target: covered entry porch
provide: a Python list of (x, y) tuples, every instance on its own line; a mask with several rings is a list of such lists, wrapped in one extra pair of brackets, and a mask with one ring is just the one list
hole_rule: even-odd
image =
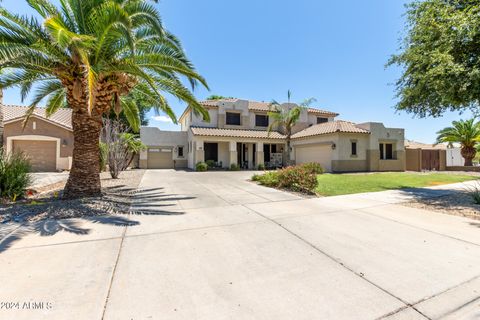
[(217, 141), (208, 139), (203, 141), (195, 141), (196, 153), (195, 160), (195, 164), (199, 162), (213, 162), (216, 168), (222, 168), (226, 169), (230, 168), (232, 164), (237, 165), (242, 169), (248, 170), (255, 169), (262, 165), (266, 167), (281, 167), (283, 163), (283, 153), (285, 147), (283, 143), (246, 142), (242, 141)]
[(189, 137), (188, 163), (190, 168), (194, 169), (196, 164), (200, 162), (213, 162), (217, 168), (223, 168), (228, 169), (233, 165), (237, 165), (242, 169), (255, 169), (260, 166), (273, 167), (281, 167), (284, 158), (283, 154), (286, 150), (285, 141), (285, 137), (281, 134), (277, 132), (273, 132), (269, 133), (265, 131), (253, 130), (227, 129), (191, 127), (191, 134)]

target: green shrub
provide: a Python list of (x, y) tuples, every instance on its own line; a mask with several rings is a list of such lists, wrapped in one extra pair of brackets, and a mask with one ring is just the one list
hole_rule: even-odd
[(252, 177), (252, 180), (258, 182), (262, 185), (270, 187), (275, 187), (287, 189), (293, 191), (308, 193), (314, 193), (318, 185), (317, 174), (318, 170), (318, 166), (306, 167), (299, 165), (301, 166), (292, 166), (280, 170), (267, 172), (264, 174), (257, 174)]
[(239, 165), (235, 163), (232, 163), (230, 167), (230, 170), (233, 171), (239, 171), (240, 169)]
[(204, 162), (198, 162), (196, 165), (196, 171), (198, 171), (203, 172), (208, 170), (208, 165)]
[(278, 177), (279, 181), (278, 187), (300, 192), (314, 193), (316, 188), (318, 184), (316, 175), (318, 174), (310, 172), (302, 166), (292, 166), (283, 169), (279, 171)]
[(318, 174), (323, 174), (324, 172), (324, 171), (321, 165), (317, 163), (311, 162), (313, 163), (307, 163), (300, 165), (302, 167), (307, 171), (311, 173)]
[(29, 173), (31, 169), (30, 164), (26, 156), (22, 153), (13, 153), (8, 155), (4, 153), (3, 149), (0, 148), (0, 198), (5, 198), (14, 201), (18, 198), (23, 196), (27, 188), (31, 183), (31, 177)]
[(263, 164), (258, 164), (257, 169), (260, 170), (265, 170), (265, 165)]
[(480, 205), (480, 183), (477, 182), (476, 185), (469, 190), (469, 194), (472, 199), (474, 203), (475, 204)]
[(207, 160), (205, 163), (207, 164), (208, 168), (214, 168), (215, 166), (215, 161), (213, 160)]
[(252, 178), (252, 180), (258, 182), (262, 185), (270, 187), (278, 187), (279, 182), (278, 177), (278, 172), (276, 171), (269, 171), (271, 172), (267, 172), (264, 174), (255, 174)]

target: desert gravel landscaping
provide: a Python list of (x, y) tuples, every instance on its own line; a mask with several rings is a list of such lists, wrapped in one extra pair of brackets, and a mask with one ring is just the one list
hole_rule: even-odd
[(59, 219), (110, 214), (126, 214), (130, 213), (130, 208), (133, 198), (138, 187), (145, 172), (144, 170), (129, 170), (121, 173), (119, 179), (112, 179), (108, 172), (101, 173), (101, 182), (103, 190), (103, 195), (99, 197), (79, 199), (70, 199), (66, 200), (62, 199), (62, 190), (66, 181), (56, 183), (50, 186), (49, 189), (27, 199), (16, 203), (0, 207), (0, 222), (17, 221), (38, 221), (44, 219)]
[(427, 210), (431, 212), (460, 216), (480, 220), (480, 205), (474, 203), (470, 194), (466, 191), (460, 191), (450, 195), (442, 196), (430, 199), (423, 199), (404, 203), (405, 206)]

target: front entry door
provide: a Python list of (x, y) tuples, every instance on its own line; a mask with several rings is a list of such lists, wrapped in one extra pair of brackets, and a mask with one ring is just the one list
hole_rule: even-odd
[(204, 155), (205, 161), (211, 160), (215, 162), (218, 162), (218, 143), (204, 143)]

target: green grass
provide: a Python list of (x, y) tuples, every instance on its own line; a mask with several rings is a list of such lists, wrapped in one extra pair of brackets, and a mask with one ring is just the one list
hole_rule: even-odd
[(407, 188), (426, 187), (459, 182), (476, 179), (476, 177), (464, 175), (433, 173), (374, 173), (370, 174), (326, 174), (318, 175), (318, 179), (319, 185), (316, 190), (320, 195), (329, 196), (367, 192), (373, 192), (386, 190)]

